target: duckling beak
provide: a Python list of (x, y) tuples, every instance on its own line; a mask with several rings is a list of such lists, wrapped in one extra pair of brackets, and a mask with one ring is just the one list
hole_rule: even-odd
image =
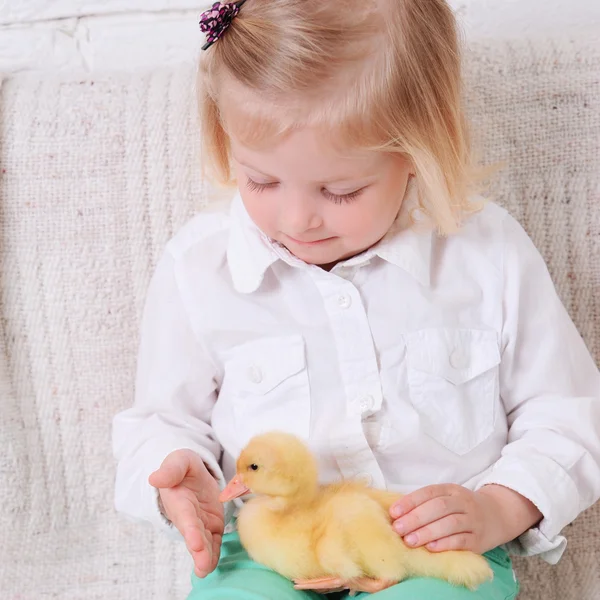
[(250, 489), (243, 483), (237, 474), (227, 485), (224, 489), (219, 496), (219, 500), (223, 503), (234, 499), (242, 496), (246, 494), (250, 493)]

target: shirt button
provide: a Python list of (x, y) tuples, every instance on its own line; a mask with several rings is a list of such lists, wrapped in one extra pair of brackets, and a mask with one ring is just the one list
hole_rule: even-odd
[(359, 404), (362, 412), (363, 411), (364, 412), (372, 409), (373, 407), (374, 402), (372, 396), (368, 396), (362, 399), (361, 399)]
[(351, 305), (352, 301), (349, 295), (345, 294), (340, 294), (342, 295), (339, 295), (337, 300), (339, 308), (345, 309), (349, 308)]
[(468, 355), (459, 348), (455, 348), (450, 356), (450, 363), (453, 368), (459, 370), (466, 369), (469, 365), (469, 359)]
[(263, 374), (260, 368), (254, 365), (248, 369), (247, 374), (248, 378), (252, 383), (259, 384), (263, 379)]

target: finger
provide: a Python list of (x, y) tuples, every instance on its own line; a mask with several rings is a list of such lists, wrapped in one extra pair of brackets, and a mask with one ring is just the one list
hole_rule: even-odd
[(223, 528), (223, 517), (218, 514), (214, 514), (205, 510), (201, 510), (200, 517), (206, 530), (213, 532), (221, 532)]
[(152, 473), (149, 477), (149, 484), (157, 488), (170, 488), (175, 486), (182, 482), (186, 475), (189, 468), (189, 461), (185, 455), (172, 453), (167, 456), (158, 470)]
[(203, 578), (213, 571), (216, 566), (213, 554), (213, 546), (210, 539), (210, 533), (206, 531), (202, 531), (202, 539), (203, 539), (200, 550), (190, 550), (190, 553), (194, 562), (195, 572), (197, 576)]
[(212, 558), (211, 554), (208, 550), (204, 550), (200, 552), (192, 552), (191, 555), (194, 562), (194, 570), (196, 575), (201, 578), (205, 577), (214, 570)]
[(213, 533), (212, 540), (212, 558), (210, 568), (212, 572), (216, 568), (219, 561), (220, 556), (220, 552), (222, 541), (222, 535)]
[(392, 518), (396, 519), (428, 501), (440, 496), (447, 496), (451, 495), (451, 486), (448, 484), (438, 484), (424, 487), (402, 497), (391, 507), (390, 512)]
[(437, 540), (426, 545), (426, 548), (432, 552), (440, 552), (454, 550), (467, 550), (476, 551), (476, 539), (474, 534), (470, 533), (460, 533)]
[(403, 538), (405, 543), (412, 547), (419, 547), (455, 534), (472, 533), (468, 520), (467, 515), (461, 514), (452, 514), (427, 525), (408, 535)]
[(168, 513), (172, 515), (171, 521), (184, 537), (187, 547), (190, 552), (197, 552), (206, 549), (206, 535), (204, 525), (197, 515), (196, 508), (190, 499), (185, 497), (172, 499), (166, 508)]
[(427, 525), (452, 514), (463, 514), (466, 512), (459, 498), (452, 496), (439, 496), (431, 500), (420, 505), (394, 522), (393, 527), (396, 532), (402, 535), (406, 535), (419, 529)]

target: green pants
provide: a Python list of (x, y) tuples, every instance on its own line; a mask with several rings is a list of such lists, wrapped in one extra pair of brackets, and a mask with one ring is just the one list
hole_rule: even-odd
[[(193, 589), (187, 600), (346, 600), (350, 596), (346, 593), (339, 593), (324, 595), (312, 592), (294, 590), (290, 581), (267, 568), (252, 561), (242, 547), (237, 533), (231, 533), (224, 536), (219, 565), (215, 571), (203, 580), (192, 574)], [(518, 595), (519, 587), (513, 572), (510, 558), (503, 549), (496, 549), (484, 555), (494, 572), (494, 581), (483, 584), (475, 593), (461, 587), (455, 587), (441, 580), (426, 578), (417, 578), (409, 579), (383, 591), (373, 594), (360, 593), (353, 598), (365, 600), (368, 596), (378, 600), (513, 600)]]

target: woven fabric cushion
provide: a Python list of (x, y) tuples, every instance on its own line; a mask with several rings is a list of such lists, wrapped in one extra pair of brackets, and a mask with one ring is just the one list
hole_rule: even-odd
[[(177, 69), (85, 79), (20, 75), (5, 81), (0, 91), (0, 403), (0, 531), (0, 578), (6, 598), (85, 600), (125, 598), (181, 600), (189, 588), (190, 561), (182, 544), (171, 542), (147, 528), (122, 522), (112, 508), (114, 466), (110, 446), (110, 425), (113, 414), (131, 403), (139, 318), (152, 269), (168, 237), (217, 193), (201, 180), (192, 68), (185, 66)], [(600, 358), (600, 43), (582, 38), (473, 46), (466, 55), (469, 111), (480, 136), (484, 162), (507, 162), (490, 192), (524, 224), (547, 260), (561, 295), (598, 362)], [(553, 569), (534, 559), (517, 562), (525, 600), (592, 600), (600, 597), (600, 510), (589, 510), (567, 531), (570, 546), (562, 562)]]

